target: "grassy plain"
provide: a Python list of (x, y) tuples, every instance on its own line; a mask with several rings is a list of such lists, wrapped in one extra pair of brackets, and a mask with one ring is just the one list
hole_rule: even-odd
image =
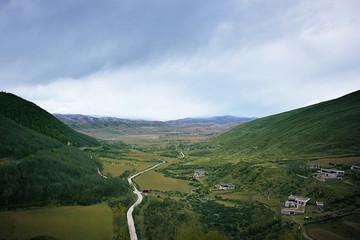
[(112, 239), (113, 231), (112, 219), (113, 218), (111, 209), (104, 203), (88, 206), (72, 206), (49, 208), (50, 207), (28, 210), (10, 211), (0, 212), (0, 239), (27, 239), (39, 236), (49, 236), (60, 239)]
[(164, 175), (153, 171), (149, 171), (145, 173), (140, 175), (133, 180), (139, 185), (141, 189), (150, 189), (164, 191), (177, 191), (185, 193), (189, 193), (195, 187), (188, 185), (188, 181), (184, 180), (164, 177)]

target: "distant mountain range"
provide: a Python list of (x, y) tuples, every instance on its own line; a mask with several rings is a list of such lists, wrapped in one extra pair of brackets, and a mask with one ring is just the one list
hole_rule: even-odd
[(239, 117), (227, 115), (225, 116), (218, 116), (207, 118), (187, 118), (175, 120), (167, 121), (167, 123), (175, 125), (184, 124), (193, 124), (206, 123), (225, 124), (243, 122), (248, 122), (253, 120), (257, 118), (243, 117)]
[[(110, 117), (97, 117), (85, 115), (77, 114), (62, 114), (54, 113), (53, 115), (57, 118), (65, 123), (70, 125), (77, 124), (89, 123), (100, 122), (111, 122), (109, 121), (116, 122), (151, 122), (153, 121), (139, 120), (135, 120), (122, 118)], [(244, 122), (248, 122), (252, 120), (257, 119), (252, 117), (238, 117), (228, 115), (224, 116), (218, 116), (206, 118), (188, 118), (166, 121), (163, 122), (173, 125), (196, 124), (212, 123), (219, 124), (226, 124)], [(155, 121), (158, 122), (160, 121)]]
[(129, 122), (135, 121), (137, 120), (123, 119), (125, 118), (107, 117), (97, 117), (85, 115), (77, 114), (62, 114), (54, 113), (53, 116), (54, 116), (63, 122), (67, 124), (79, 124), (86, 123), (101, 122), (108, 121)]

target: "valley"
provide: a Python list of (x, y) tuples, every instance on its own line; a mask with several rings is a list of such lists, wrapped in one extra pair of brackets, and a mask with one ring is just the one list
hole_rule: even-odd
[[(128, 178), (158, 164), (160, 159), (165, 162), (131, 180), (144, 198), (132, 213), (138, 239), (297, 239), (307, 237), (313, 239), (356, 239), (359, 235), (360, 183), (359, 170), (351, 169), (360, 163), (360, 131), (358, 121), (360, 117), (360, 91), (338, 99), (244, 123), (196, 123), (183, 121), (174, 126), (169, 123), (105, 121), (91, 122), (73, 122), (69, 125), (78, 132), (67, 130), (73, 138), (65, 131), (56, 138), (46, 135), (46, 127), (41, 134), (37, 127), (29, 128), (10, 115), (1, 113), (0, 179), (1, 187), (1, 219), (8, 219), (1, 230), (0, 238), (12, 238), (27, 239), (44, 236), (54, 239), (106, 239), (130, 239), (126, 213), (136, 200), (132, 187), (127, 183)], [(295, 208), (302, 214), (280, 214), (292, 195), (309, 199), (304, 208)], [(72, 227), (65, 224), (64, 228), (78, 231), (68, 235), (60, 235), (57, 227), (48, 227), (46, 220), (62, 227), (57, 221), (71, 223)], [(31, 221), (36, 211), (42, 215), (31, 231), (26, 228), (24, 222)], [(322, 176), (321, 169), (334, 169), (340, 171), (341, 177)], [(76, 211), (86, 211), (90, 213), (95, 209), (102, 209), (89, 217)], [(65, 214), (51, 220), (57, 210)], [(93, 230), (93, 238), (85, 236), (89, 229)], [(20, 229), (28, 233), (23, 235), (17, 235)], [(106, 178), (98, 176), (97, 167)], [(71, 221), (75, 215), (79, 218), (76, 223)], [(80, 132), (93, 136), (76, 135)]]

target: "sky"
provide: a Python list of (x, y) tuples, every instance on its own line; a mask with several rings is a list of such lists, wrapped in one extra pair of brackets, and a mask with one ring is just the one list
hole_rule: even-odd
[(75, 0), (0, 0), (0, 90), (13, 93), (35, 103), (51, 113), (96, 115), (155, 120), (168, 120), (189, 117), (204, 117), (226, 115), (246, 117), (262, 117), (336, 98), (360, 89), (360, 0), (148, 0)]

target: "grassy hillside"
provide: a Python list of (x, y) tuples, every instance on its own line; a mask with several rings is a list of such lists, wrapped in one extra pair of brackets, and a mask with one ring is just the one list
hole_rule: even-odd
[(5, 164), (0, 167), (0, 201), (0, 207), (13, 207), (37, 205), (46, 205), (54, 203), (71, 204), (92, 204), (100, 201), (107, 196), (130, 196), (131, 192), (126, 181), (119, 178), (106, 179), (98, 174), (97, 168), (102, 169), (101, 163), (97, 158), (91, 157), (89, 153), (81, 151), (74, 147), (64, 145), (58, 149), (42, 150), (23, 158)]
[(61, 142), (66, 143), (70, 142), (73, 146), (95, 146), (99, 145), (96, 139), (77, 132), (72, 129), (60, 121), (49, 113), (39, 107), (33, 103), (25, 100), (15, 95), (10, 93), (0, 92), (0, 114), (9, 119), (13, 120), (17, 123), (23, 126), (50, 137), (58, 140)]
[(90, 204), (98, 202), (107, 197), (121, 196), (128, 199), (132, 195), (129, 189), (127, 181), (119, 178), (112, 178), (106, 179), (98, 174), (98, 169), (102, 170), (102, 165), (100, 161), (89, 153), (82, 151), (75, 147), (64, 144), (69, 141), (74, 145), (81, 146), (98, 145), (98, 140), (76, 132), (39, 107), (14, 95), (1, 92), (0, 98), (0, 209), (13, 208), (40, 205), (67, 204)]
[(304, 159), (314, 157), (334, 155), (345, 155), (354, 156), (360, 154), (360, 91), (358, 91), (334, 100), (324, 102), (295, 110), (259, 119), (241, 125), (234, 128), (215, 138), (212, 142), (223, 145), (221, 151), (224, 156), (238, 157), (248, 159), (262, 158), (267, 159)]
[(45, 149), (56, 148), (62, 145), (59, 141), (34, 131), (25, 127), (21, 126), (15, 122), (0, 115), (0, 158), (9, 157), (14, 157), (16, 158), (26, 156), (39, 150)]

